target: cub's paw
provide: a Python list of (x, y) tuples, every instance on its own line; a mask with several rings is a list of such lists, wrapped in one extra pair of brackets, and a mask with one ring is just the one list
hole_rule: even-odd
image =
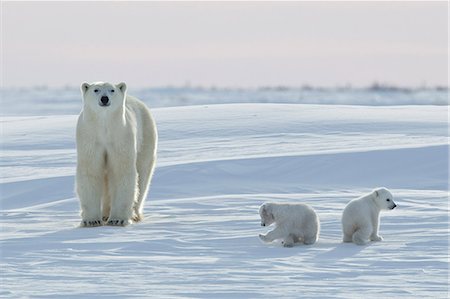
[(384, 239), (380, 236), (371, 236), (370, 240), (373, 241), (377, 241), (375, 242), (380, 241), (381, 241)]
[(261, 234), (259, 234), (260, 241), (261, 240), (264, 242), (268, 242), (267, 237), (265, 235)]
[(111, 226), (125, 226), (131, 224), (131, 220), (127, 219), (128, 220), (120, 219), (109, 219), (106, 224), (106, 225)]
[(93, 227), (102, 226), (103, 224), (102, 220), (82, 220), (80, 224), (80, 227)]
[(360, 246), (367, 245), (368, 242), (364, 240), (358, 239), (353, 239), (353, 241), (355, 244)]
[(283, 247), (288, 248), (290, 248), (294, 246), (294, 243), (287, 241), (282, 241), (282, 243), (281, 243)]

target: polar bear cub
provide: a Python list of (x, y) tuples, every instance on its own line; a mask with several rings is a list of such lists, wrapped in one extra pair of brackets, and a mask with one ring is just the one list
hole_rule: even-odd
[(282, 239), (283, 246), (288, 247), (292, 247), (296, 243), (303, 243), (308, 245), (313, 244), (318, 240), (320, 227), (319, 219), (313, 208), (305, 204), (299, 203), (265, 203), (260, 207), (259, 212), (261, 219), (261, 226), (268, 226), (275, 222), (276, 227), (265, 235), (259, 234), (260, 239), (266, 242), (271, 242), (277, 239)]
[(127, 87), (125, 83), (115, 85), (108, 83), (98, 82), (93, 84), (83, 83), (81, 89), (83, 100), (83, 108), (78, 119), (76, 135), (77, 151), (76, 191), (80, 200), (82, 221), (80, 226), (100, 226), (105, 221), (107, 225), (124, 226), (134, 221), (140, 221), (143, 216), (143, 207), (155, 165), (157, 145), (157, 129), (149, 110), (144, 103), (133, 97), (127, 95)]
[(344, 209), (342, 217), (343, 239), (344, 242), (354, 242), (355, 244), (362, 245), (366, 244), (369, 239), (372, 241), (381, 241), (382, 237), (378, 235), (379, 228), (380, 214), (380, 210), (392, 210), (397, 206), (393, 200), (393, 196), (390, 191), (385, 188), (377, 188), (370, 193), (356, 199), (351, 200)]

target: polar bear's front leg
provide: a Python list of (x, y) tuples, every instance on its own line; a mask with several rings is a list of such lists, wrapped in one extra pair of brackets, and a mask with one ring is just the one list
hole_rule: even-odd
[(115, 187), (113, 187), (114, 191), (111, 200), (111, 206), (110, 215), (107, 224), (115, 226), (125, 226), (132, 223), (133, 209), (134, 202), (136, 197), (136, 174), (129, 174), (124, 176), (119, 181)]
[(110, 216), (106, 225), (121, 226), (125, 226), (132, 223), (133, 208), (137, 195), (137, 172), (135, 166), (134, 161), (127, 161), (130, 162), (120, 165), (114, 165), (111, 167), (112, 171), (108, 175), (108, 184), (110, 187), (111, 205)]
[(379, 227), (379, 215), (376, 215), (378, 216), (374, 218), (373, 222), (373, 226), (372, 233), (370, 237), (370, 240), (373, 241), (382, 241), (383, 239), (382, 237), (378, 235)]
[(275, 228), (275, 229), (269, 232), (265, 235), (261, 234), (259, 236), (262, 241), (267, 242), (272, 242), (277, 239), (280, 239), (285, 237), (285, 233), (279, 228)]
[(88, 166), (84, 165), (80, 165), (77, 167), (76, 186), (76, 190), (80, 201), (82, 222), (81, 220), (80, 226), (85, 227), (101, 226), (102, 224), (101, 202), (103, 183), (100, 173), (94, 174), (96, 173), (94, 169), (87, 169)]
[(107, 222), (109, 218), (111, 207), (111, 203), (110, 192), (108, 184), (108, 176), (109, 175), (105, 174), (104, 181), (103, 189), (102, 206), (102, 218), (103, 222)]

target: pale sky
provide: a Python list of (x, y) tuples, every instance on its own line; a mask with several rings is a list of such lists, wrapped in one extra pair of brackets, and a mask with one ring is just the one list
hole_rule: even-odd
[(137, 87), (194, 85), (236, 87), (251, 87), (271, 85), (299, 86), (305, 84), (324, 86), (346, 85), (367, 86), (375, 81), (403, 86), (448, 85), (448, 21), (447, 2), (193, 2), (2, 2), (2, 62), (1, 66), (3, 87), (48, 85), (53, 86), (77, 86), (84, 82), (102, 81), (117, 82), (123, 81)]

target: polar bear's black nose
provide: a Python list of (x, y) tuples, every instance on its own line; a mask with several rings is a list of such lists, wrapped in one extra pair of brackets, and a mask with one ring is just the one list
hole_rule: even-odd
[(107, 105), (109, 101), (109, 98), (106, 96), (102, 96), (101, 98), (101, 102), (103, 105)]

